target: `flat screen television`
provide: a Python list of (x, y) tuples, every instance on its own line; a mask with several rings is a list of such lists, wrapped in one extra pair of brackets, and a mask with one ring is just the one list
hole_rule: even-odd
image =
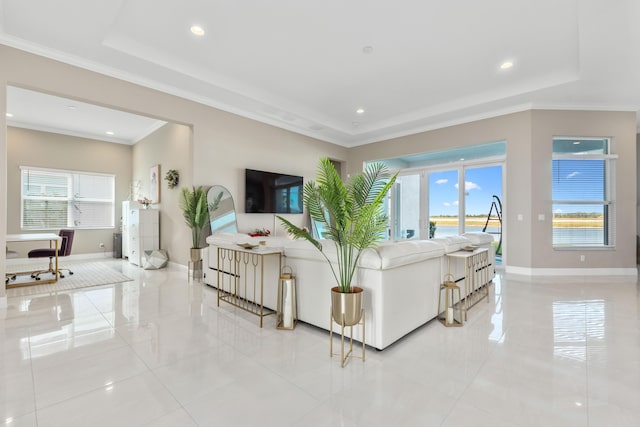
[(278, 213), (282, 214), (286, 213), (299, 214), (303, 213), (303, 177), (250, 169), (246, 169), (245, 178), (245, 213)]

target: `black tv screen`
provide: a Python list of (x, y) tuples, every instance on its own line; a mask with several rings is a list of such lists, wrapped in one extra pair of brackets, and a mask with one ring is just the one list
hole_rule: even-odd
[(245, 213), (292, 213), (299, 214), (303, 213), (303, 178), (300, 176), (296, 176), (250, 169), (246, 169), (245, 178)]

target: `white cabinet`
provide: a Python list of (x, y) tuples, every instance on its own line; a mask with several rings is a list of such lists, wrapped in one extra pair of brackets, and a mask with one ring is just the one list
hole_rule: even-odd
[(159, 240), (159, 210), (155, 209), (142, 209), (135, 207), (128, 209), (126, 228), (123, 224), (123, 256), (127, 256), (130, 262), (135, 265), (142, 266), (144, 262), (144, 252), (148, 250), (153, 250), (160, 249)]

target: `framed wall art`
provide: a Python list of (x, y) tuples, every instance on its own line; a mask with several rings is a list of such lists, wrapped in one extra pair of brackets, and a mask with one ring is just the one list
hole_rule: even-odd
[(150, 185), (149, 189), (151, 202), (155, 204), (160, 202), (160, 165), (155, 165), (150, 168)]

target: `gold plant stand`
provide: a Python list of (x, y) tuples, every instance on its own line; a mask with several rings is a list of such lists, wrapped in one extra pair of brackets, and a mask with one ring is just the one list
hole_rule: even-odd
[[(363, 308), (360, 322), (356, 323), (361, 326), (362, 346), (362, 356), (355, 356), (353, 353), (353, 325), (350, 326), (349, 350), (345, 356), (345, 338), (344, 333), (345, 329), (344, 318), (341, 323), (337, 322), (341, 327), (341, 352), (339, 353), (341, 360), (341, 367), (345, 367), (346, 361), (350, 358), (355, 358), (360, 359), (365, 362), (365, 311)], [(330, 320), (329, 324), (330, 338), (330, 357), (337, 356), (338, 354), (333, 352), (333, 316), (331, 308), (330, 310)]]

